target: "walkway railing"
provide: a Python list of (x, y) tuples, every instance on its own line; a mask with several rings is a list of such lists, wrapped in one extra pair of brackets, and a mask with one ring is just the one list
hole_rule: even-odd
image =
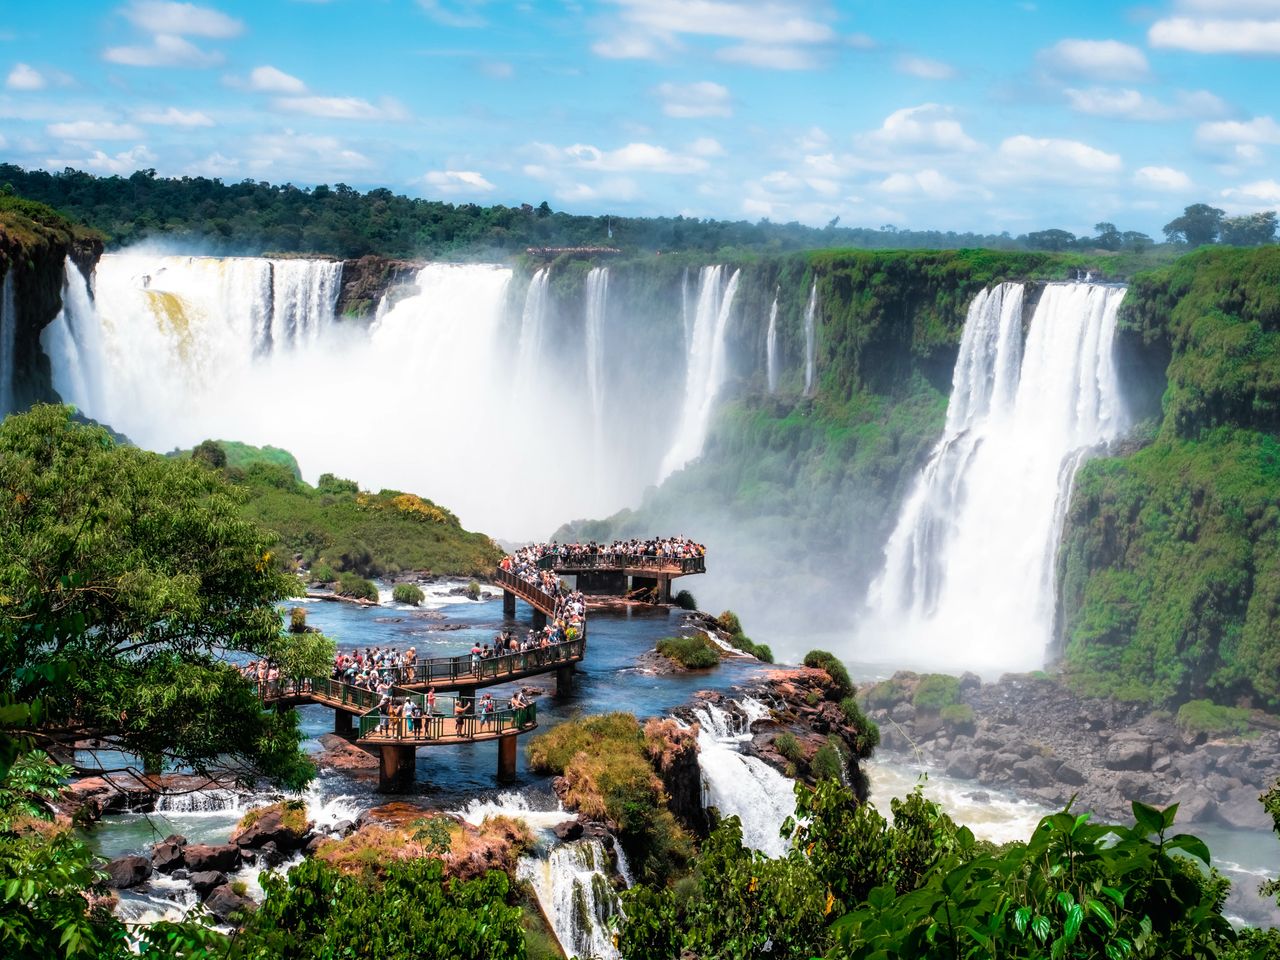
[(548, 616), (554, 616), (558, 603), (557, 598), (548, 592), (504, 569), (498, 568), (495, 573), (494, 581), (505, 589), (517, 595), (535, 607)]
[(705, 557), (667, 557), (644, 555), (590, 554), (584, 553), (562, 554), (547, 554), (536, 562), (540, 569), (548, 570), (569, 569), (575, 570), (616, 569), (649, 569), (662, 570), (677, 569), (683, 574), (705, 573)]
[[(428, 714), (424, 695), (401, 696), (402, 700), (417, 704), (423, 713), (421, 717), (385, 717), (376, 709), (361, 716), (359, 723), (359, 739), (375, 739), (393, 742), (421, 742), (494, 736), (535, 726), (537, 722), (536, 703), (520, 708), (497, 710), (487, 714), (480, 712), (455, 714), (457, 698), (437, 698), (435, 712)], [(473, 710), (478, 710), (479, 702), (468, 698)]]
[(354, 709), (367, 710), (377, 706), (381, 698), (373, 691), (332, 678), (289, 678), (276, 681), (258, 683), (259, 696), (264, 702), (283, 698), (302, 697), (318, 698), (331, 702), (352, 707)]
[(520, 674), (582, 659), (585, 653), (585, 637), (578, 637), (560, 643), (525, 651), (484, 658), (468, 654), (456, 657), (415, 661), (412, 677), (404, 668), (396, 668), (397, 682), (401, 684), (420, 684), (444, 681), (454, 682), (461, 678), (484, 680)]

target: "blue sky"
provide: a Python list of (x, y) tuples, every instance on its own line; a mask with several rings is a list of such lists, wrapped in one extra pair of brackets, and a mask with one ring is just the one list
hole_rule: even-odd
[(1280, 0), (1157, 0), (1145, 6), (1109, 3), (744, 0), (627, 0), (507, 3), (500, 0), (242, 0), (11, 3), (0, 29), (0, 156), (25, 166), (118, 173), (150, 166), (162, 174), (385, 187), (412, 195), (484, 203), (550, 202), (554, 208), (586, 213), (669, 214), (855, 225), (1021, 232), (1050, 226), (1086, 233), (1101, 218), (1154, 234), (1187, 203), (1205, 200), (1234, 213), (1280, 207)]

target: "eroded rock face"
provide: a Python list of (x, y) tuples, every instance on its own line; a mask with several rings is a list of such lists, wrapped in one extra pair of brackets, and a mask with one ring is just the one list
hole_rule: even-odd
[(204, 900), (205, 907), (222, 922), (228, 922), (235, 913), (254, 909), (255, 905), (250, 899), (237, 895), (228, 882), (211, 889)]
[(663, 787), (668, 797), (668, 807), (679, 820), (700, 836), (706, 836), (711, 827), (706, 812), (702, 804), (701, 771), (698, 763), (697, 728), (681, 728), (672, 719), (652, 719), (645, 724), (646, 749), (650, 760), (663, 783)]
[(239, 867), (241, 859), (238, 846), (231, 844), (217, 845), (199, 844), (189, 844), (184, 851), (185, 864), (192, 874), (209, 871), (233, 871)]
[(229, 843), (248, 848), (262, 848), (269, 844), (281, 851), (288, 852), (300, 849), (306, 844), (310, 825), (304, 818), (284, 809), (282, 805), (276, 804), (258, 812), (253, 823), (232, 833)]
[(412, 284), (423, 263), (391, 259), (370, 255), (357, 259), (344, 261), (341, 287), (337, 303), (337, 312), (342, 315), (358, 319), (367, 319), (373, 316), (382, 297), (397, 288), (407, 296), (418, 291)]
[(114, 859), (108, 863), (104, 869), (108, 875), (110, 885), (116, 889), (126, 889), (136, 886), (149, 878), (152, 874), (152, 863), (146, 857), (135, 855), (129, 855)]

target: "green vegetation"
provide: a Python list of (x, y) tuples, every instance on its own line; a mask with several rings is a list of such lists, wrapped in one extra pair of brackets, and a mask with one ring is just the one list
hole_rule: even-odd
[(471, 580), (465, 588), (467, 597), (474, 601), (479, 601), (482, 596), (482, 590), (480, 584), (475, 580)]
[(773, 745), (779, 754), (792, 763), (799, 764), (803, 763), (805, 758), (803, 751), (796, 736), (789, 731), (784, 731), (774, 738)]
[(839, 739), (830, 736), (825, 744), (819, 747), (809, 764), (810, 773), (816, 781), (829, 780), (839, 782), (843, 782), (845, 778), (845, 762)]
[(922, 712), (937, 713), (945, 708), (959, 703), (959, 679), (953, 676), (942, 674), (926, 674), (919, 679), (912, 700), (913, 705)]
[(803, 662), (806, 667), (820, 669), (827, 673), (831, 681), (829, 692), (831, 699), (841, 701), (853, 695), (854, 687), (845, 666), (834, 654), (820, 650), (813, 650), (805, 655)]
[(939, 718), (945, 723), (951, 727), (966, 731), (971, 732), (975, 725), (975, 714), (973, 709), (970, 705), (961, 703), (954, 703), (943, 706), (939, 712)]
[(202, 461), (208, 466), (219, 469), (228, 468), (240, 471), (245, 471), (257, 464), (273, 465), (288, 470), (295, 480), (301, 481), (301, 470), (294, 456), (288, 451), (271, 446), (257, 447), (237, 441), (205, 439), (191, 451), (176, 450), (168, 455), (178, 459), (191, 457)]
[(846, 722), (857, 730), (858, 734), (854, 747), (856, 756), (860, 759), (868, 759), (880, 742), (880, 732), (877, 724), (867, 718), (864, 714), (853, 696), (847, 696), (840, 701), (840, 707)]
[(697, 602), (695, 596), (687, 589), (678, 591), (674, 599), (675, 605), (682, 609), (689, 611), (697, 610)]
[[(278, 554), (300, 557), (310, 568), (313, 581), (332, 582), (344, 571), (368, 578), (420, 570), (449, 575), (471, 576), (491, 573), (503, 553), (486, 535), (465, 531), (451, 512), (424, 498), (390, 489), (375, 494), (361, 491), (356, 482), (324, 473), (314, 488), (299, 479), (298, 465), (292, 455), (280, 449), (216, 441), (228, 456), (223, 475), (245, 493), (242, 515), (279, 536)], [(169, 456), (180, 460), (192, 456), (189, 452), (176, 451)], [(208, 446), (202, 462), (208, 464)]]
[(612, 713), (572, 719), (532, 739), (527, 749), (531, 770), (563, 776), (566, 782), (565, 805), (589, 818), (610, 818), (619, 825), (620, 840), (631, 864), (643, 882), (662, 884), (686, 862), (692, 851), (692, 840), (668, 810), (662, 784), (649, 760), (651, 753), (661, 754), (660, 745), (650, 744), (635, 717), (625, 713)]
[(1251, 721), (1252, 711), (1219, 705), (1207, 700), (1194, 700), (1180, 705), (1176, 715), (1177, 725), (1186, 732), (1192, 734), (1205, 734), (1211, 736), (1234, 735), (1243, 735), (1249, 733), (1252, 727)]
[(718, 650), (702, 633), (697, 635), (668, 637), (659, 640), (656, 645), (657, 653), (689, 669), (703, 669), (718, 666), (721, 658)]
[(357, 599), (378, 602), (379, 594), (376, 585), (371, 581), (349, 572), (344, 572), (339, 575), (335, 591), (337, 595)]
[(725, 610), (716, 619), (716, 623), (719, 629), (729, 634), (728, 643), (736, 649), (756, 658), (762, 662), (770, 663), (774, 662), (772, 651), (768, 645), (754, 643), (751, 639), (744, 634), (739, 616), (730, 610)]
[(308, 631), (307, 618), (307, 613), (305, 608), (301, 607), (294, 607), (290, 609), (290, 618), (289, 629), (291, 633), (303, 633)]
[(393, 589), (393, 598), (394, 602), (415, 606), (420, 605), (425, 598), (425, 594), (420, 587), (414, 584), (403, 583), (395, 585)]
[(741, 634), (743, 630), (741, 623), (737, 615), (732, 610), (725, 610), (717, 618), (717, 624), (721, 630), (728, 632), (731, 635)]

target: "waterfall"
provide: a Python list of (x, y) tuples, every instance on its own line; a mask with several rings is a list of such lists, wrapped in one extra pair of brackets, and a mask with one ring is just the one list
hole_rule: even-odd
[(701, 453), (717, 396), (726, 377), (725, 336), (741, 272), (735, 269), (726, 286), (722, 281), (724, 269), (721, 265), (701, 268), (695, 313), (687, 362), (683, 404), (672, 444), (663, 459), (658, 478), (659, 483)]
[(332, 320), (341, 285), (342, 261), (320, 261), (301, 259), (271, 261), (272, 298), (271, 335), (273, 345), (287, 344), (293, 346), (315, 342), (322, 328)]
[(816, 334), (815, 327), (817, 307), (817, 291), (815, 278), (812, 285), (804, 316), (805, 348), (805, 380), (804, 391), (805, 395), (810, 395), (813, 390), (815, 376), (816, 358)]
[(592, 448), (593, 458), (599, 458), (603, 451), (604, 395), (604, 332), (608, 286), (608, 268), (595, 267), (590, 270), (586, 279), (586, 306), (585, 323), (586, 376), (592, 413), (592, 428), (594, 444)]
[(535, 382), (543, 352), (546, 333), (546, 319), (550, 268), (542, 267), (535, 271), (530, 281), (523, 306), (517, 352), (517, 367), (515, 381), (517, 397), (528, 394)]
[(556, 846), (542, 856), (522, 858), (518, 867), (518, 877), (529, 882), (566, 956), (575, 957), (617, 958), (619, 954), (613, 943), (609, 926), (611, 919), (620, 915), (620, 902), (607, 875), (609, 860), (603, 845), (596, 839), (584, 839)]
[(691, 301), (689, 287), (689, 268), (685, 267), (682, 274), (681, 289), (681, 309), (682, 327), (684, 335), (684, 346), (687, 354), (692, 338), (692, 331), (694, 315), (691, 309)]
[(775, 393), (777, 388), (777, 331), (778, 297), (776, 291), (770, 310), (767, 330), (766, 345), (766, 359), (767, 387), (770, 394)]
[(893, 636), (894, 656), (937, 667), (988, 671), (1042, 667), (1052, 629), (1055, 559), (1076, 468), (1093, 449), (1120, 436), (1128, 423), (1112, 355), (1113, 335), (1124, 288), (1078, 283), (1046, 285), (1022, 344), (1022, 285), (1006, 284), (979, 294), (970, 304), (956, 366), (944, 433), (905, 503), (886, 548), (884, 568), (869, 591), (870, 620), (860, 632), (857, 656), (875, 659), (883, 637)]
[(17, 322), (13, 272), (13, 265), (4, 274), (3, 286), (0, 292), (0, 418), (13, 411), (16, 406), (14, 386), (16, 359), (16, 328)]

